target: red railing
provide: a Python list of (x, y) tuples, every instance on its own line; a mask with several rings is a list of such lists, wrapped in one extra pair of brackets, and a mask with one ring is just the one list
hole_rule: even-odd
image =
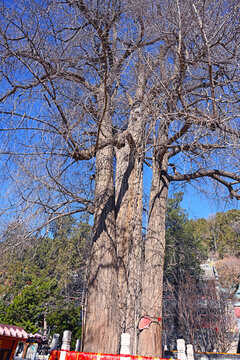
[(53, 350), (50, 355), (49, 360), (59, 360), (61, 352), (66, 352), (65, 360), (121, 360), (125, 358), (127, 360), (168, 360), (163, 358), (151, 357), (137, 356), (121, 354), (121, 355), (110, 354), (90, 353), (79, 352), (60, 350)]

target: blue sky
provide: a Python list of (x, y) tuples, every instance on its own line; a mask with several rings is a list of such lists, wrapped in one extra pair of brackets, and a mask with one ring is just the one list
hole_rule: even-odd
[(216, 214), (216, 212), (225, 212), (233, 208), (238, 209), (240, 208), (240, 203), (235, 200), (213, 199), (209, 198), (199, 191), (194, 190), (192, 186), (188, 186), (185, 190), (183, 200), (181, 204), (182, 208), (186, 210), (189, 215), (190, 219), (202, 218), (202, 217), (206, 218), (212, 215)]
[[(173, 197), (174, 193), (179, 192), (184, 192), (183, 200), (180, 206), (185, 210), (188, 215), (189, 219), (206, 218), (210, 216), (214, 215), (218, 212), (225, 212), (231, 209), (240, 209), (240, 199), (238, 202), (236, 199), (230, 200), (228, 192), (225, 189), (225, 193), (222, 192), (222, 196), (220, 196), (221, 192), (218, 188), (218, 193), (217, 195), (212, 185), (209, 183), (204, 187), (202, 183), (193, 180), (190, 184), (174, 183), (170, 183), (169, 194), (169, 198)], [(144, 182), (144, 192), (148, 195), (150, 191), (151, 183), (151, 170), (145, 166), (144, 169), (143, 184)]]

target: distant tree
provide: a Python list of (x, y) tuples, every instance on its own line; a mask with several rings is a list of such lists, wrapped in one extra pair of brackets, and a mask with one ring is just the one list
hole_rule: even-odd
[(48, 305), (53, 301), (56, 296), (57, 288), (57, 282), (53, 280), (40, 279), (36, 280), (29, 285), (24, 287), (20, 293), (15, 296), (10, 304), (5, 303), (5, 308), (4, 315), (1, 321), (5, 323), (14, 325), (21, 326), (28, 332), (37, 332), (41, 328), (41, 324), (43, 320), (43, 315), (46, 310)]
[[(25, 285), (25, 281), (30, 280), (44, 276), (51, 278), (55, 276), (63, 288), (66, 285), (74, 287), (72, 276), (76, 278), (83, 283), (83, 279), (85, 272), (87, 255), (91, 233), (91, 227), (87, 224), (79, 222), (70, 217), (66, 217), (58, 220), (54, 223), (54, 231), (48, 236), (32, 237), (20, 247), (9, 248), (4, 242), (1, 247), (7, 250), (3, 252), (2, 259), (0, 266), (0, 277), (2, 274), (2, 282), (14, 282), (18, 289), (18, 285), (21, 287)], [(82, 286), (77, 286), (79, 292)], [(12, 239), (15, 238), (14, 233)]]
[(168, 200), (166, 220), (166, 251), (165, 256), (163, 324), (163, 340), (168, 346), (175, 347), (176, 340), (182, 337), (190, 343), (194, 344), (195, 350), (204, 351), (227, 351), (232, 343), (237, 338), (236, 323), (233, 314), (233, 305), (231, 299), (231, 293), (233, 294), (239, 281), (240, 270), (237, 257), (228, 257), (214, 262), (217, 269), (219, 282), (222, 288), (228, 291), (228, 299), (224, 299), (224, 294), (221, 290), (216, 288), (216, 283), (209, 281), (201, 281), (202, 275), (199, 263), (208, 256), (208, 252), (215, 253), (216, 245), (219, 252), (222, 248), (229, 249), (238, 245), (238, 239), (232, 230), (232, 223), (236, 224), (238, 217), (238, 211), (234, 210), (226, 213), (219, 213), (208, 219), (188, 220), (186, 212), (180, 207), (183, 193), (176, 193), (173, 198)]
[(217, 212), (214, 218), (210, 219), (216, 226), (216, 240), (217, 252), (221, 258), (225, 256), (234, 255), (240, 251), (240, 235), (239, 231), (240, 219), (240, 211), (234, 209), (223, 213)]
[(240, 283), (240, 257), (238, 253), (238, 256), (229, 256), (215, 262), (215, 265), (218, 273), (219, 281), (222, 287), (228, 290), (229, 294), (233, 294), (232, 295), (236, 292), (237, 288)]
[(63, 301), (60, 297), (57, 305), (54, 310), (48, 312), (46, 319), (48, 327), (49, 334), (52, 335), (55, 333), (62, 335), (65, 330), (69, 330), (72, 332), (71, 343), (71, 348), (75, 348), (76, 340), (81, 338), (82, 334), (82, 322), (81, 315), (82, 307), (77, 305), (75, 301), (69, 302)]
[(56, 221), (53, 227), (51, 237), (33, 237), (24, 243), (24, 247), (13, 249), (6, 246), (0, 266), (1, 292), (0, 315), (0, 321), (14, 325), (22, 326), (28, 332), (39, 332), (43, 333), (44, 317), (47, 322), (47, 329), (50, 334), (57, 331), (61, 333), (67, 329), (73, 331), (73, 341), (80, 337), (82, 327), (81, 316), (86, 266), (86, 256), (87, 254), (86, 245), (89, 241), (91, 230), (89, 225), (82, 223), (77, 223), (72, 217), (66, 217)]
[[(166, 294), (164, 302), (164, 337), (167, 344), (174, 346), (179, 335), (184, 337), (187, 342), (193, 344), (195, 351), (199, 351), (206, 352), (206, 351), (227, 352), (238, 337), (237, 325), (233, 310), (233, 305), (230, 299), (226, 298), (222, 292), (216, 289), (216, 283), (209, 281), (202, 281), (198, 282), (189, 276), (186, 281), (181, 283), (176, 292), (176, 288), (169, 283), (166, 290)], [(177, 311), (178, 321), (176, 322), (174, 316)]]
[(176, 285), (180, 282), (185, 281), (186, 277), (190, 276), (198, 280), (201, 272), (200, 265), (201, 260), (207, 255), (201, 241), (194, 236), (194, 229), (191, 221), (189, 221), (185, 210), (181, 208), (181, 202), (183, 198), (183, 193), (180, 192), (175, 194), (173, 198), (168, 199), (166, 218), (166, 250), (165, 255), (164, 276), (166, 281), (170, 281), (171, 283)]
[[(40, 332), (43, 335), (52, 335), (57, 332), (62, 335), (64, 330), (68, 330), (72, 331), (72, 340), (75, 345), (75, 340), (81, 337), (81, 312), (82, 308), (80, 302), (73, 298), (71, 299), (67, 299), (62, 295), (59, 287), (55, 279), (48, 280), (44, 278), (40, 278), (39, 280), (35, 280), (29, 285), (25, 286), (19, 294), (15, 295), (11, 303), (7, 297), (8, 293), (1, 299), (0, 310), (0, 322), (23, 327), (27, 332), (32, 333)], [(47, 334), (44, 333), (44, 320), (47, 324)]]
[(195, 236), (201, 241), (206, 248), (208, 253), (212, 253), (216, 258), (216, 256), (222, 258), (226, 256), (233, 256), (239, 252), (240, 248), (240, 235), (239, 231), (240, 221), (240, 211), (235, 209), (225, 212), (218, 212), (214, 215), (206, 219), (198, 219), (192, 222)]
[[(194, 237), (192, 222), (189, 221), (185, 210), (181, 208), (181, 202), (184, 194), (180, 192), (175, 194), (173, 198), (168, 199), (166, 218), (166, 246), (164, 272), (164, 290), (163, 297), (164, 301), (163, 314), (163, 327), (167, 326), (168, 330), (163, 333), (168, 346), (175, 344), (177, 339), (185, 336), (179, 315), (183, 296), (182, 290), (189, 281), (195, 283), (195, 281), (199, 280), (201, 272), (200, 263), (201, 259), (206, 255), (201, 242)], [(196, 297), (193, 290), (192, 296), (191, 294), (192, 299)], [(169, 319), (171, 319), (170, 324), (167, 325)], [(169, 312), (172, 315), (169, 317)]]

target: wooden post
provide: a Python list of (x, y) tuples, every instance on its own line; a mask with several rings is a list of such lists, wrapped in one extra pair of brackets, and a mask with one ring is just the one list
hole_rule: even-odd
[(24, 343), (24, 346), (21, 358), (23, 359), (27, 356), (26, 355), (28, 349), (29, 343)]

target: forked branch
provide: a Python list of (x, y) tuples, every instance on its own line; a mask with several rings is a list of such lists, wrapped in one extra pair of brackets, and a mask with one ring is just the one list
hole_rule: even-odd
[(231, 198), (235, 198), (240, 201), (240, 194), (238, 193), (238, 189), (234, 189), (233, 186), (239, 184), (240, 184), (240, 177), (239, 175), (235, 173), (222, 170), (214, 169), (210, 169), (212, 170), (200, 170), (192, 173), (184, 174), (175, 173), (174, 175), (167, 175), (169, 182), (176, 181), (188, 181), (201, 178), (208, 177), (220, 183), (225, 186), (228, 190)]

